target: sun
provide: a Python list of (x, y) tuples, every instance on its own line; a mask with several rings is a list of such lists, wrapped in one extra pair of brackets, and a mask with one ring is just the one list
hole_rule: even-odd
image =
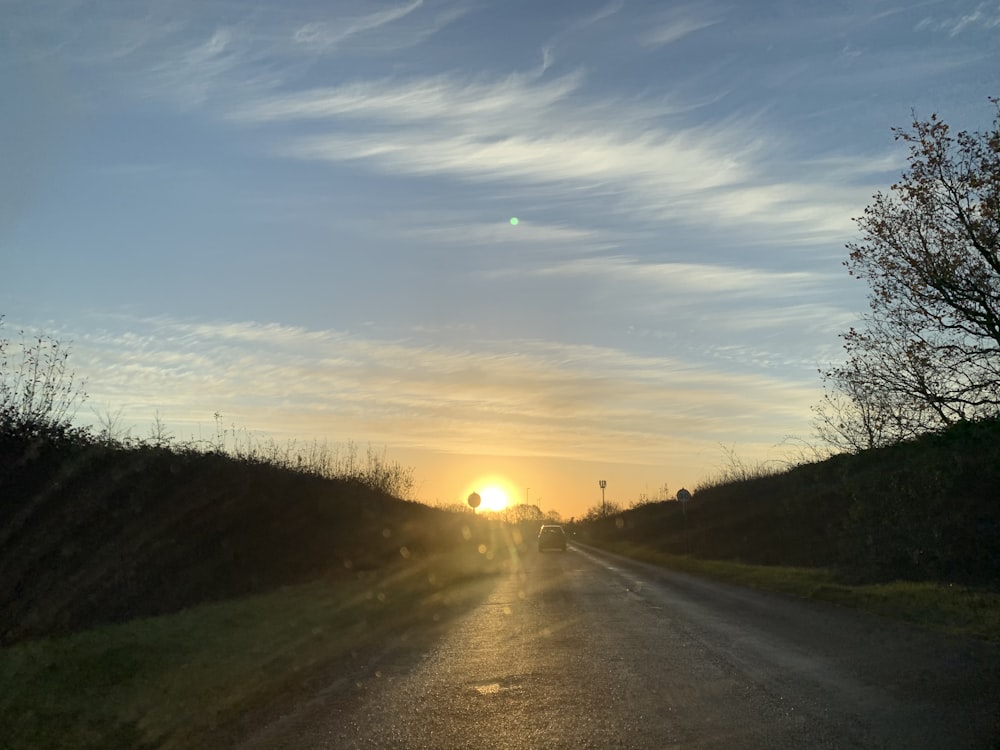
[(495, 475), (481, 476), (470, 484), (465, 493), (466, 497), (473, 492), (479, 493), (481, 500), (480, 511), (498, 512), (504, 510), (515, 503), (516, 491), (510, 481), (500, 476)]
[(490, 485), (482, 488), (480, 493), (482, 500), (481, 509), (494, 512), (503, 510), (511, 504), (510, 499), (505, 491), (500, 487), (496, 485)]

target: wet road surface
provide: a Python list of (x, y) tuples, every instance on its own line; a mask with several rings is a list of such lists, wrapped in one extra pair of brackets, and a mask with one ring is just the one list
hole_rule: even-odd
[(567, 553), (528, 553), (515, 573), (501, 578), (486, 601), (460, 618), (442, 637), (430, 642), (402, 642), (390, 647), (349, 680), (342, 679), (297, 710), (265, 727), (243, 747), (306, 750), (325, 748), (650, 748), (1000, 748), (1000, 651), (995, 644), (944, 636), (824, 604), (711, 583), (574, 545)]

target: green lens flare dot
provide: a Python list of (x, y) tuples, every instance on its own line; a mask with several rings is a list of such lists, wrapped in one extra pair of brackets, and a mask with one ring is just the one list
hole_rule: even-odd
[(519, 224), (519, 219), (516, 217), (511, 217), (510, 220), (510, 225), (515, 226)]

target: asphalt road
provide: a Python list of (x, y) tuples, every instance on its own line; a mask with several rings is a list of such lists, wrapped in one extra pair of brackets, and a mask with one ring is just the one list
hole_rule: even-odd
[(1000, 651), (995, 644), (943, 636), (836, 607), (712, 583), (575, 546), (566, 553), (527, 553), (518, 572), (499, 580), (489, 597), (435, 640), (406, 639), (389, 647), (350, 678), (341, 677), (293, 712), (261, 729), (244, 749), (315, 750), (322, 748), (453, 748), (457, 749), (582, 748), (797, 748), (1000, 748)]

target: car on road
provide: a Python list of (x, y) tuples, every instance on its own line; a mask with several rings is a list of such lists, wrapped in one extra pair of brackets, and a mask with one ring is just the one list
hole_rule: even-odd
[(564, 529), (558, 525), (549, 524), (541, 526), (538, 536), (538, 550), (539, 552), (549, 549), (556, 549), (565, 552), (567, 547), (567, 539)]

